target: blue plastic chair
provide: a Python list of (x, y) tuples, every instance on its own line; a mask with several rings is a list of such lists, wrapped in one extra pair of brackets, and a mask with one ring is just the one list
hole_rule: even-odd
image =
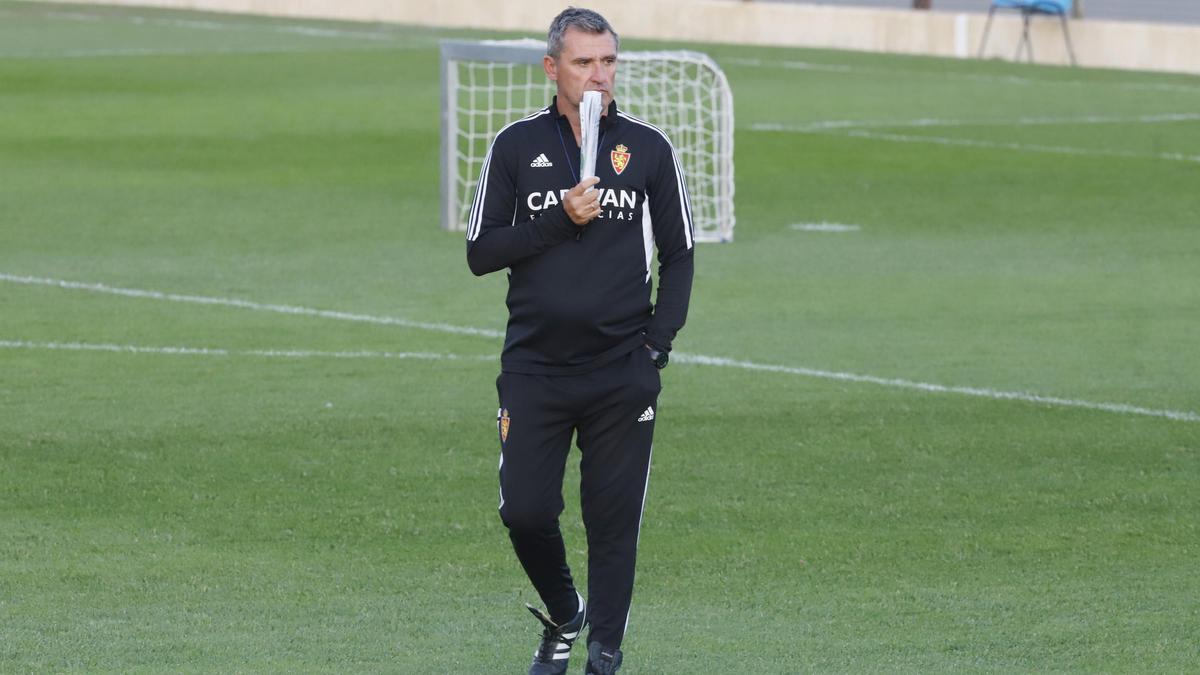
[(1059, 17), (1071, 64), (1076, 66), (1076, 60), (1068, 29), (1067, 16), (1073, 7), (1073, 0), (991, 0), (986, 24), (979, 51), (979, 58), (983, 57), (994, 15), (997, 9), (1009, 9), (1021, 11), (1023, 22), (1022, 36), (1013, 60), (1019, 60), (1023, 48), (1027, 49), (1028, 61), (1032, 63), (1033, 53), (1029, 30), (1030, 21), (1033, 16), (1039, 14)]

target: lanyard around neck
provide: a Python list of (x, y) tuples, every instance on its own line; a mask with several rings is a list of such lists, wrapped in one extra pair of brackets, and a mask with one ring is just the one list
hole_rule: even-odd
[[(556, 119), (556, 129), (558, 132), (560, 140), (560, 144), (562, 148), (572, 177), (576, 186), (581, 180), (571, 160), (571, 155), (568, 151), (565, 144), (565, 140), (561, 130), (561, 126)], [(605, 131), (601, 131), (597, 146), (597, 153), (603, 146)]]

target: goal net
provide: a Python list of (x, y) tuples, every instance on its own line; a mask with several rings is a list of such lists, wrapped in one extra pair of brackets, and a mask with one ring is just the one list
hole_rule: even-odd
[[(697, 241), (732, 241), (735, 220), (733, 202), (733, 97), (723, 72), (709, 56), (690, 51), (621, 52), (614, 96), (622, 109), (663, 129), (671, 139), (682, 164), (692, 203), (694, 229)], [(442, 121), (441, 126), (441, 177), (442, 228), (464, 231), (483, 162), (493, 137), (507, 124), (548, 105), (555, 91), (541, 67), (546, 43), (529, 39), (514, 41), (473, 41), (449, 40), (441, 42)]]

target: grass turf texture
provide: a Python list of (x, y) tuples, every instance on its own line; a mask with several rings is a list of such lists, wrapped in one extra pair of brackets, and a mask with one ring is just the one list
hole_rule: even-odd
[[(533, 598), (495, 514), (494, 362), (124, 354), (0, 348), (0, 671), (271, 671), (522, 672), (537, 636), (520, 603)], [(629, 672), (974, 671), (1182, 671), (1197, 662), (1200, 424), (678, 363), (667, 370), (626, 655)], [(1136, 123), (1137, 116), (1194, 112), (1200, 100), (1197, 78), (827, 52), (700, 45), (726, 67), (737, 101), (737, 243), (700, 247), (692, 315), (677, 345), (682, 352), (1195, 412), (1200, 366), (1193, 356), (1200, 300), (1200, 164), (1156, 155), (1200, 156), (1200, 122)], [(465, 268), (461, 236), (437, 230), (437, 52), (441, 31), (0, 1), (0, 272), (253, 300), (499, 329), (504, 321), (502, 274), (475, 280)], [(0, 283), (0, 340), (264, 349), (419, 351), (481, 356), (498, 353), (497, 339)], [(923, 118), (980, 120), (971, 127), (869, 127), (871, 132), (1020, 144), (1026, 149), (973, 147), (850, 136), (838, 129), (806, 133), (755, 131), (755, 125), (850, 120), (883, 123)], [(582, 581), (584, 552), (572, 468), (568, 472), (567, 544)], [(1016, 125), (1018, 117), (1125, 117), (1125, 123)], [(862, 231), (838, 234), (793, 231), (792, 222), (857, 223)], [(1048, 144), (1129, 156), (1031, 151)], [(137, 55), (94, 55), (115, 45)]]

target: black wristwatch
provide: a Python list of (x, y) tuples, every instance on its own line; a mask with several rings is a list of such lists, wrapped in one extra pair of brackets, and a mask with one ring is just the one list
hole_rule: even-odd
[(653, 347), (647, 344), (645, 346), (649, 353), (651, 359), (655, 366), (660, 370), (666, 367), (669, 361), (669, 357), (668, 353), (659, 351)]

